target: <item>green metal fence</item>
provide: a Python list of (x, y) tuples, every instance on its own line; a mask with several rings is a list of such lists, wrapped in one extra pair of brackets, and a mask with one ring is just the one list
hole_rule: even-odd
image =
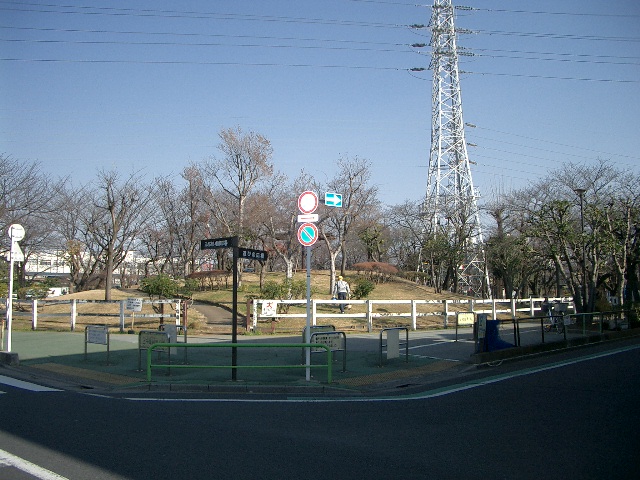
[[(156, 343), (147, 348), (146, 380), (151, 383), (153, 368), (176, 369), (288, 369), (327, 368), (327, 383), (332, 383), (332, 353), (331, 348), (323, 344), (311, 343), (227, 343), (201, 344), (168, 343)], [(152, 352), (155, 350), (170, 351), (171, 348), (195, 348), (200, 349), (205, 348), (272, 348), (281, 349), (286, 348), (290, 349), (295, 348), (324, 348), (327, 352), (327, 364), (320, 363), (309, 365), (304, 364), (248, 365), (221, 365), (152, 363)]]

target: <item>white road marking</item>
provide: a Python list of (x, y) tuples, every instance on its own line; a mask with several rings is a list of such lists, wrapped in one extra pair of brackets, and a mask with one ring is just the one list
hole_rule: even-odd
[(19, 457), (11, 454), (1, 449), (0, 450), (0, 470), (2, 469), (2, 465), (14, 467), (41, 480), (68, 480), (67, 477), (62, 476)]
[(36, 392), (47, 392), (62, 391), (54, 388), (47, 387), (24, 381), (1, 375), (0, 376), (0, 383), (18, 388)]
[(154, 397), (148, 398), (126, 397), (125, 400), (147, 402), (201, 402), (224, 403), (327, 403), (350, 402), (354, 403), (369, 402), (391, 402), (417, 400), (422, 400), (439, 397), (519, 377), (526, 376), (591, 360), (618, 354), (624, 352), (639, 349), (640, 345), (633, 345), (599, 353), (596, 353), (578, 358), (521, 370), (489, 377), (483, 379), (456, 384), (437, 389), (409, 395), (388, 397), (342, 398), (296, 398), (274, 399), (226, 398), (194, 398), (190, 399), (178, 398), (164, 398)]

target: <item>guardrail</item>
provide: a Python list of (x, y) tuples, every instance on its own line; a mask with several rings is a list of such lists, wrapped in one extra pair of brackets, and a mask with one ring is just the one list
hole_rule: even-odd
[[(601, 335), (607, 330), (620, 330), (629, 328), (629, 311), (616, 311), (614, 312), (600, 312), (545, 316), (537, 316), (498, 320), (503, 334), (499, 337), (507, 339), (512, 335), (513, 341), (513, 346), (519, 347), (523, 346), (549, 343), (562, 342), (572, 339), (586, 338)], [(548, 328), (551, 320), (562, 325), (562, 328)]]
[[(226, 343), (204, 344), (164, 343), (157, 343), (147, 347), (147, 358), (146, 377), (148, 382), (151, 382), (152, 374), (152, 368), (185, 369), (286, 369), (327, 368), (327, 383), (332, 384), (332, 353), (330, 347), (323, 344), (313, 343), (288, 343), (284, 344), (278, 343), (274, 344), (268, 343)], [(187, 364), (189, 365), (156, 364), (152, 363), (152, 352), (157, 349), (167, 350), (173, 348), (297, 348), (324, 348), (327, 352), (327, 363), (323, 364), (319, 363), (310, 365), (301, 364), (291, 365), (211, 365), (201, 365)]]
[[(441, 325), (445, 328), (449, 326), (450, 317), (455, 317), (460, 310), (491, 314), (494, 319), (500, 314), (508, 315), (513, 319), (524, 312), (533, 317), (537, 311), (541, 311), (544, 298), (532, 297), (527, 299), (503, 299), (435, 300), (337, 300), (311, 299), (311, 324), (315, 326), (319, 320), (330, 318), (345, 318), (360, 319), (366, 322), (369, 333), (373, 332), (373, 320), (378, 319), (403, 318), (410, 318), (410, 329), (417, 330), (417, 318), (432, 317), (441, 317)], [(252, 302), (252, 322), (247, 322), (248, 328), (256, 329), (259, 320), (294, 318), (306, 318), (306, 313), (278, 313), (274, 315), (261, 315), (258, 306), (264, 303), (274, 303), (288, 305), (306, 305), (306, 299), (286, 300), (278, 300), (258, 299)], [(362, 305), (364, 311), (353, 313), (318, 313), (318, 307), (337, 307), (341, 304)], [(376, 307), (390, 305), (409, 305), (408, 311), (395, 313), (376, 311)], [(569, 308), (575, 312), (575, 308), (570, 297), (549, 298), (549, 302), (558, 301), (569, 304)], [(417, 307), (428, 305), (435, 307), (432, 312), (419, 312)]]

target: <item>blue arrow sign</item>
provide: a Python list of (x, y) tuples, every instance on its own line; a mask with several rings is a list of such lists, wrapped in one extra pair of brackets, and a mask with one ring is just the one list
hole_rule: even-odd
[(325, 194), (325, 198), (324, 202), (326, 206), (333, 207), (342, 207), (342, 194), (331, 192), (326, 192)]

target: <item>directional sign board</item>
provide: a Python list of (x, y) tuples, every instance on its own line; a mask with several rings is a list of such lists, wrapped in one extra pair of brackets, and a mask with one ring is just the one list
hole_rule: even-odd
[(325, 201), (324, 199), (325, 206), (332, 207), (342, 207), (342, 194), (331, 192), (326, 192), (325, 195)]
[(300, 211), (304, 214), (310, 214), (314, 212), (317, 208), (318, 204), (318, 198), (315, 192), (309, 191), (305, 191), (299, 196), (298, 201), (298, 206)]
[(298, 241), (304, 246), (309, 246), (313, 245), (316, 241), (318, 237), (318, 230), (315, 224), (311, 223), (303, 223), (299, 228), (297, 233)]
[(228, 237), (224, 238), (220, 238), (201, 240), (201, 244), (200, 246), (201, 250), (210, 249), (228, 248), (236, 246), (235, 241), (236, 243), (237, 237)]
[(262, 250), (258, 250), (240, 247), (238, 250), (238, 258), (244, 259), (264, 261), (267, 260), (268, 256), (267, 252)]

